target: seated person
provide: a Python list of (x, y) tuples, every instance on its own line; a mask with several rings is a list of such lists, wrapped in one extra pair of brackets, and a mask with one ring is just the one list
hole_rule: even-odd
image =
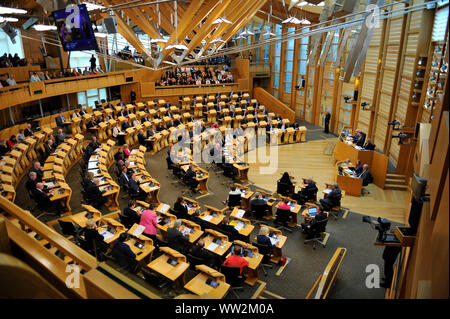
[(188, 207), (186, 202), (182, 197), (178, 197), (177, 200), (174, 205), (174, 210), (176, 213), (177, 217), (182, 218), (186, 218), (188, 215)]
[(274, 247), (274, 245), (272, 244), (268, 235), (269, 235), (269, 229), (266, 227), (261, 227), (258, 235), (257, 236), (257, 243), (263, 245)]
[(40, 163), (41, 162), (35, 161), (33, 165), (33, 169), (31, 171), (35, 172), (37, 176), (37, 181), (41, 183), (44, 173), (43, 169)]
[(50, 199), (54, 191), (55, 190), (49, 190), (44, 188), (44, 184), (42, 182), (38, 182), (37, 184), (36, 182), (36, 188), (32, 191), (33, 197), (40, 208), (46, 209), (50, 208), (54, 208), (59, 215), (63, 210), (63, 208), (61, 204), (58, 200), (52, 201)]
[(222, 202), (224, 205), (228, 205), (229, 201), (230, 203), (229, 197), (230, 199), (230, 195), (237, 195), (241, 196), (241, 191), (234, 185), (233, 184), (230, 188), (229, 196), (227, 200)]
[(127, 172), (127, 168), (124, 164), (121, 168), (121, 172), (118, 179), (120, 187), (128, 188), (129, 186), (130, 177), (128, 176)]
[(375, 150), (375, 144), (371, 143), (371, 142), (370, 138), (367, 138), (366, 142), (363, 146), (364, 149), (367, 150)]
[(227, 258), (224, 262), (223, 265), (225, 265), (231, 267), (239, 267), (240, 269), (240, 273), (241, 275), (244, 268), (245, 267), (249, 265), (249, 263), (246, 259), (241, 256), (241, 247), (236, 245), (235, 245), (233, 251), (234, 249), (234, 253), (228, 257)]
[(187, 248), (186, 244), (189, 243), (189, 236), (185, 235), (181, 232), (182, 224), (181, 220), (176, 220), (173, 227), (167, 229), (167, 241), (169, 245), (169, 247), (181, 253), (182, 254), (186, 254), (187, 252)]
[(38, 183), (37, 179), (37, 175), (35, 172), (31, 171), (28, 175), (28, 179), (26, 182), (25, 186), (28, 192), (33, 192), (36, 188), (36, 184)]
[(187, 181), (187, 182), (191, 188), (191, 189), (195, 191), (199, 183), (196, 179), (195, 179), (197, 175), (195, 171), (194, 172), (194, 168), (191, 164), (186, 172), (185, 177)]
[(13, 149), (17, 143), (17, 140), (15, 135), (12, 135), (8, 141), (7, 142), (9, 149)]
[(363, 166), (360, 160), (357, 160), (354, 170), (355, 175), (357, 176), (361, 174), (363, 170)]
[(132, 251), (128, 244), (125, 243), (128, 237), (127, 233), (121, 233), (117, 241), (116, 240), (112, 249), (112, 255), (114, 257), (120, 268), (130, 270), (134, 267), (135, 263), (134, 260), (136, 256)]
[(125, 156), (126, 160), (128, 158), (131, 152), (128, 145), (126, 144), (124, 144), (123, 147), (123, 152)]
[(94, 175), (92, 172), (88, 172), (84, 175), (86, 176), (83, 176), (81, 184), (84, 191), (85, 192), (92, 183), (93, 185)]
[(214, 256), (211, 252), (204, 248), (205, 243), (203, 239), (200, 239), (195, 246), (194, 244), (191, 251), (191, 255), (195, 257), (203, 260), (205, 264), (211, 267), (214, 265)]
[(100, 145), (102, 144), (98, 143), (96, 136), (92, 136), (91, 141), (89, 145), (94, 152), (98, 147), (102, 146)]
[(324, 211), (330, 211), (332, 208), (336, 206), (340, 206), (340, 203), (342, 194), (338, 184), (336, 183), (331, 186), (331, 190), (326, 196), (324, 199), (320, 199), (320, 203), (322, 206)]
[(94, 248), (94, 242), (101, 241), (103, 241), (103, 235), (100, 234), (97, 229), (97, 225), (95, 221), (92, 219), (88, 219), (86, 222), (86, 226), (83, 230), (84, 237), (87, 244), (87, 249), (93, 252)]
[(364, 164), (363, 167), (363, 169), (359, 175), (357, 175), (357, 177), (363, 180), (363, 186), (367, 186), (368, 184), (373, 182), (373, 177), (369, 169), (369, 168), (368, 164)]
[(134, 175), (133, 173), (128, 183), (129, 189), (129, 190), (131, 193), (133, 195), (144, 198), (147, 194), (143, 191), (141, 189), (139, 186), (138, 182), (137, 184), (135, 173)]
[(294, 194), (293, 199), (296, 200), (299, 205), (304, 205), (306, 201), (314, 200), (318, 190), (316, 185), (312, 179), (313, 178), (309, 178), (305, 180), (305, 184), (306, 186), (300, 190), (297, 194)]
[(267, 201), (263, 198), (262, 198), (260, 193), (259, 192), (255, 192), (254, 198), (250, 201), (250, 204), (253, 205), (263, 205), (267, 204)]
[(87, 187), (86, 192), (86, 199), (88, 202), (92, 202), (92, 205), (98, 209), (104, 205), (107, 201), (107, 198), (103, 196), (102, 190), (101, 192), (99, 188), (100, 179), (96, 178), (95, 177), (92, 184)]
[(3, 156), (10, 151), (10, 149), (5, 140), (0, 140), (0, 156)]
[(202, 229), (203, 230), (208, 227), (207, 222), (205, 221), (200, 217), (201, 213), (200, 209), (196, 209), (194, 213), (191, 215), (189, 219), (193, 222), (199, 225)]
[(303, 223), (301, 225), (303, 231), (307, 234), (306, 239), (313, 239), (314, 237), (318, 238), (322, 237), (317, 227), (319, 222), (327, 219), (327, 214), (319, 208), (315, 217), (309, 224)]
[(65, 141), (66, 137), (66, 136), (62, 129), (60, 129), (62, 128), (58, 129), (58, 133), (55, 138), (57, 146), (58, 145), (59, 145)]
[(120, 160), (125, 161), (126, 158), (123, 147), (121, 147), (114, 156), (114, 157), (117, 163)]
[(130, 200), (128, 203), (128, 206), (124, 209), (123, 214), (123, 215), (127, 217), (131, 225), (135, 224), (139, 224), (140, 222), (141, 217), (140, 216), (135, 210), (136, 204), (134, 200)]
[(354, 144), (356, 144), (358, 146), (363, 147), (365, 139), (365, 135), (363, 135), (363, 133), (359, 131), (358, 131), (356, 135), (353, 140)]
[(230, 241), (232, 241), (238, 239), (239, 239), (239, 233), (234, 227), (234, 226), (229, 225), (230, 221), (228, 217), (226, 215), (218, 226), (219, 231), (222, 232), (228, 236)]

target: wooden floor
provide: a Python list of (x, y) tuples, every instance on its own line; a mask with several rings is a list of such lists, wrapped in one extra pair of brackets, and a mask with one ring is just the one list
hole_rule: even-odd
[[(278, 146), (277, 167), (275, 174), (260, 174), (260, 167), (269, 166), (258, 162), (250, 164), (249, 179), (251, 183), (264, 189), (274, 192), (276, 191), (276, 183), (284, 171), (288, 171), (296, 180), (301, 182), (301, 178), (312, 177), (317, 183), (319, 189), (318, 198), (323, 198), (322, 190), (325, 188), (324, 182), (333, 183), (336, 177), (335, 163), (333, 155), (324, 155), (324, 150), (329, 140), (324, 139), (300, 143)], [(376, 217), (380, 216), (399, 223), (404, 223), (405, 192), (396, 190), (384, 190), (371, 183), (367, 188), (371, 193), (360, 197), (346, 196), (341, 203), (343, 207), (349, 208), (352, 211)], [(247, 155), (255, 156), (252, 151)]]

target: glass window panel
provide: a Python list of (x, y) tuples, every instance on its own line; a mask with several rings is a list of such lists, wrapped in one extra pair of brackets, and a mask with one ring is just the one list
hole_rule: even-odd
[(100, 99), (101, 101), (101, 99), (105, 99), (106, 101), (107, 97), (107, 92), (105, 88), (101, 88), (103, 89), (99, 89)]
[(290, 72), (285, 72), (285, 82), (287, 82), (291, 83), (292, 81), (292, 73)]
[(17, 53), (20, 58), (24, 58), (23, 46), (22, 41), (21, 33), (19, 29), (15, 29), (17, 32), (17, 34), (14, 39), (15, 39), (15, 43), (12, 43), (10, 38), (4, 31), (0, 29), (0, 51), (2, 55), (5, 53), (10, 54), (13, 56)]
[(301, 45), (300, 48), (300, 59), (306, 60), (307, 58), (307, 46), (305, 45)]
[(294, 51), (288, 50), (286, 56), (286, 60), (291, 61), (293, 61), (294, 53)]
[(275, 46), (275, 56), (280, 56), (281, 54), (281, 43), (279, 42), (280, 43), (276, 43)]
[(285, 67), (285, 71), (290, 72), (292, 72), (293, 64), (293, 62), (286, 62)]
[(278, 98), (278, 90), (273, 90), (273, 93), (274, 97)]
[(98, 97), (98, 89), (90, 89), (92, 90), (87, 90), (86, 93), (88, 97)]
[(291, 91), (291, 83), (285, 83), (284, 87), (284, 91), (287, 93), (290, 93)]
[(95, 106), (95, 101), (98, 101), (98, 96), (94, 97), (92, 97), (88, 98), (87, 102), (87, 106)]
[(280, 70), (280, 57), (275, 57), (274, 60), (274, 72), (279, 72)]
[(280, 74), (276, 73), (274, 75), (273, 89), (274, 88), (278, 89), (279, 87), (279, 75)]
[(306, 61), (300, 61), (299, 66), (299, 74), (306, 75), (306, 65), (307, 67)]
[(86, 97), (85, 92), (78, 92), (77, 95), (78, 104), (80, 104), (84, 106), (86, 105)]

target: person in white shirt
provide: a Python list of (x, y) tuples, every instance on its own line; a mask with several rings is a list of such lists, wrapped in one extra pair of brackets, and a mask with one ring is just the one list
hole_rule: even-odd
[(113, 131), (113, 137), (115, 137), (116, 138), (121, 132), (120, 124), (118, 123), (114, 126)]
[(30, 78), (30, 82), (37, 82), (41, 81), (39, 77), (35, 71)]
[(232, 185), (234, 186), (231, 186), (231, 191), (230, 189), (229, 195), (236, 195), (240, 194), (238, 195), (242, 194), (240, 190), (240, 188), (239, 190), (236, 186)]
[(11, 86), (17, 85), (16, 81), (15, 80), (13, 75), (10, 75), (7, 80), (6, 80), (10, 87)]

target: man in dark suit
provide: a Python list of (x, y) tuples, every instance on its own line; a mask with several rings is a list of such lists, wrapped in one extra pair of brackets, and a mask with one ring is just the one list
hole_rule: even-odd
[(44, 172), (40, 163), (41, 162), (36, 161), (35, 163), (34, 161), (33, 167), (31, 171), (36, 173), (37, 177), (37, 182), (41, 182), (43, 177)]
[(132, 175), (128, 183), (129, 189), (132, 194), (140, 198), (145, 198), (147, 194), (143, 191), (140, 188), (138, 183), (137, 183), (135, 174), (132, 174)]
[(95, 178), (92, 184), (87, 186), (86, 192), (88, 199), (88, 201), (92, 201), (93, 202), (93, 206), (97, 208), (98, 209), (104, 205), (107, 201), (107, 198), (103, 197), (103, 194), (101, 190), (100, 192), (99, 186), (100, 180), (97, 178)]
[(53, 140), (49, 139), (44, 145), (45, 154), (44, 155), (45, 159), (48, 159), (46, 158), (55, 151), (55, 149), (53, 145)]
[(36, 188), (36, 184), (38, 183), (37, 179), (37, 175), (36, 172), (31, 171), (28, 175), (28, 180), (27, 180), (25, 185), (26, 189), (30, 192), (33, 192)]
[(329, 124), (331, 116), (331, 115), (329, 111), (327, 111), (325, 116), (324, 125), (324, 131), (327, 135), (329, 132)]
[(315, 197), (317, 193), (318, 189), (312, 178), (308, 178), (305, 182), (305, 187), (300, 190), (297, 194), (294, 194), (293, 199), (297, 201), (298, 204), (303, 205), (308, 201)]
[(59, 116), (56, 117), (56, 122), (57, 126), (63, 128), (65, 124), (64, 124), (66, 121), (65, 117), (64, 117), (62, 112), (60, 112)]
[(145, 137), (143, 129), (140, 129), (138, 133), (138, 140), (139, 144), (144, 146), (148, 148), (148, 144), (146, 140), (146, 137)]
[(251, 205), (263, 205), (267, 204), (267, 201), (263, 198), (261, 198), (261, 194), (259, 192), (255, 192), (255, 197), (250, 202)]
[(221, 231), (229, 235), (229, 240), (231, 241), (239, 239), (239, 233), (233, 226), (229, 225), (229, 218), (226, 216), (225, 216), (221, 223), (218, 225), (219, 231)]
[(332, 189), (327, 195), (324, 199), (320, 199), (320, 203), (322, 206), (324, 211), (328, 211), (332, 208), (336, 206), (340, 206), (340, 202), (342, 194), (337, 183), (336, 183), (332, 185)]
[(135, 211), (136, 204), (134, 200), (130, 200), (128, 203), (128, 206), (124, 209), (123, 214), (126, 218), (127, 217), (131, 225), (140, 223), (140, 215)]
[(98, 232), (96, 222), (92, 219), (88, 219), (86, 222), (86, 226), (83, 230), (82, 233), (87, 244), (87, 249), (91, 251), (93, 251), (95, 246), (93, 245), (97, 242), (100, 242), (104, 240), (103, 235), (102, 235)]
[(51, 201), (51, 197), (53, 192), (53, 190), (50, 191), (44, 188), (44, 184), (40, 182), (36, 184), (36, 187), (33, 192), (33, 196), (35, 200), (39, 207), (47, 209), (50, 208), (54, 208), (59, 215), (62, 212), (63, 208), (60, 202), (58, 201)]
[(98, 147), (102, 146), (98, 142), (96, 136), (92, 136), (91, 141), (89, 145), (94, 152)]
[(197, 244), (192, 247), (191, 255), (195, 257), (203, 260), (205, 264), (209, 266), (213, 266), (214, 262), (214, 256), (211, 252), (204, 248), (204, 241), (205, 240), (201, 239), (197, 242)]
[(114, 244), (112, 251), (112, 255), (115, 259), (120, 268), (130, 270), (132, 270), (136, 264), (135, 261), (136, 255), (132, 251), (128, 244), (124, 243), (127, 239), (127, 233), (122, 233)]
[(66, 138), (66, 136), (62, 129), (60, 129), (62, 128), (58, 129), (58, 133), (55, 138), (57, 146), (58, 145), (59, 145), (64, 142), (64, 141)]
[(372, 143), (371, 142), (370, 138), (367, 138), (366, 142), (363, 146), (364, 149), (367, 150), (375, 150), (375, 145)]
[(188, 208), (186, 203), (182, 197), (178, 197), (178, 198), (174, 205), (174, 210), (179, 218), (184, 218), (188, 216)]
[(127, 173), (127, 168), (124, 164), (121, 168), (121, 172), (118, 179), (119, 183), (119, 186), (128, 188), (128, 183), (129, 185), (130, 178)]
[(311, 239), (315, 237), (320, 238), (320, 233), (318, 233), (317, 229), (319, 222), (323, 221), (327, 219), (327, 214), (319, 208), (317, 213), (313, 220), (308, 224), (304, 223), (301, 224), (302, 230), (307, 234), (306, 239)]
[(369, 169), (369, 168), (368, 164), (365, 164), (364, 163), (362, 172), (358, 175), (356, 176), (359, 178), (363, 180), (363, 186), (367, 186), (368, 184), (373, 182), (373, 177)]
[(362, 147), (364, 144), (365, 139), (365, 135), (361, 132), (358, 132), (356, 137), (354, 139), (354, 144), (356, 144), (358, 146)]
[(123, 122), (122, 126), (122, 130), (125, 131), (126, 129), (131, 127), (128, 118), (127, 120)]
[(179, 219), (174, 222), (174, 227), (168, 228), (167, 233), (167, 241), (170, 247), (175, 250), (183, 254), (186, 254), (187, 250), (186, 248), (186, 244), (189, 243), (189, 237), (185, 235), (183, 235), (181, 231), (182, 223)]
[(188, 183), (191, 187), (191, 189), (195, 190), (197, 187), (199, 183), (195, 178), (196, 177), (196, 173), (194, 170), (192, 165), (190, 165), (187, 171), (185, 176)]
[(31, 124), (29, 123), (28, 122), (27, 126), (24, 131), (24, 136), (27, 137), (32, 136), (33, 134), (33, 132), (31, 128)]

